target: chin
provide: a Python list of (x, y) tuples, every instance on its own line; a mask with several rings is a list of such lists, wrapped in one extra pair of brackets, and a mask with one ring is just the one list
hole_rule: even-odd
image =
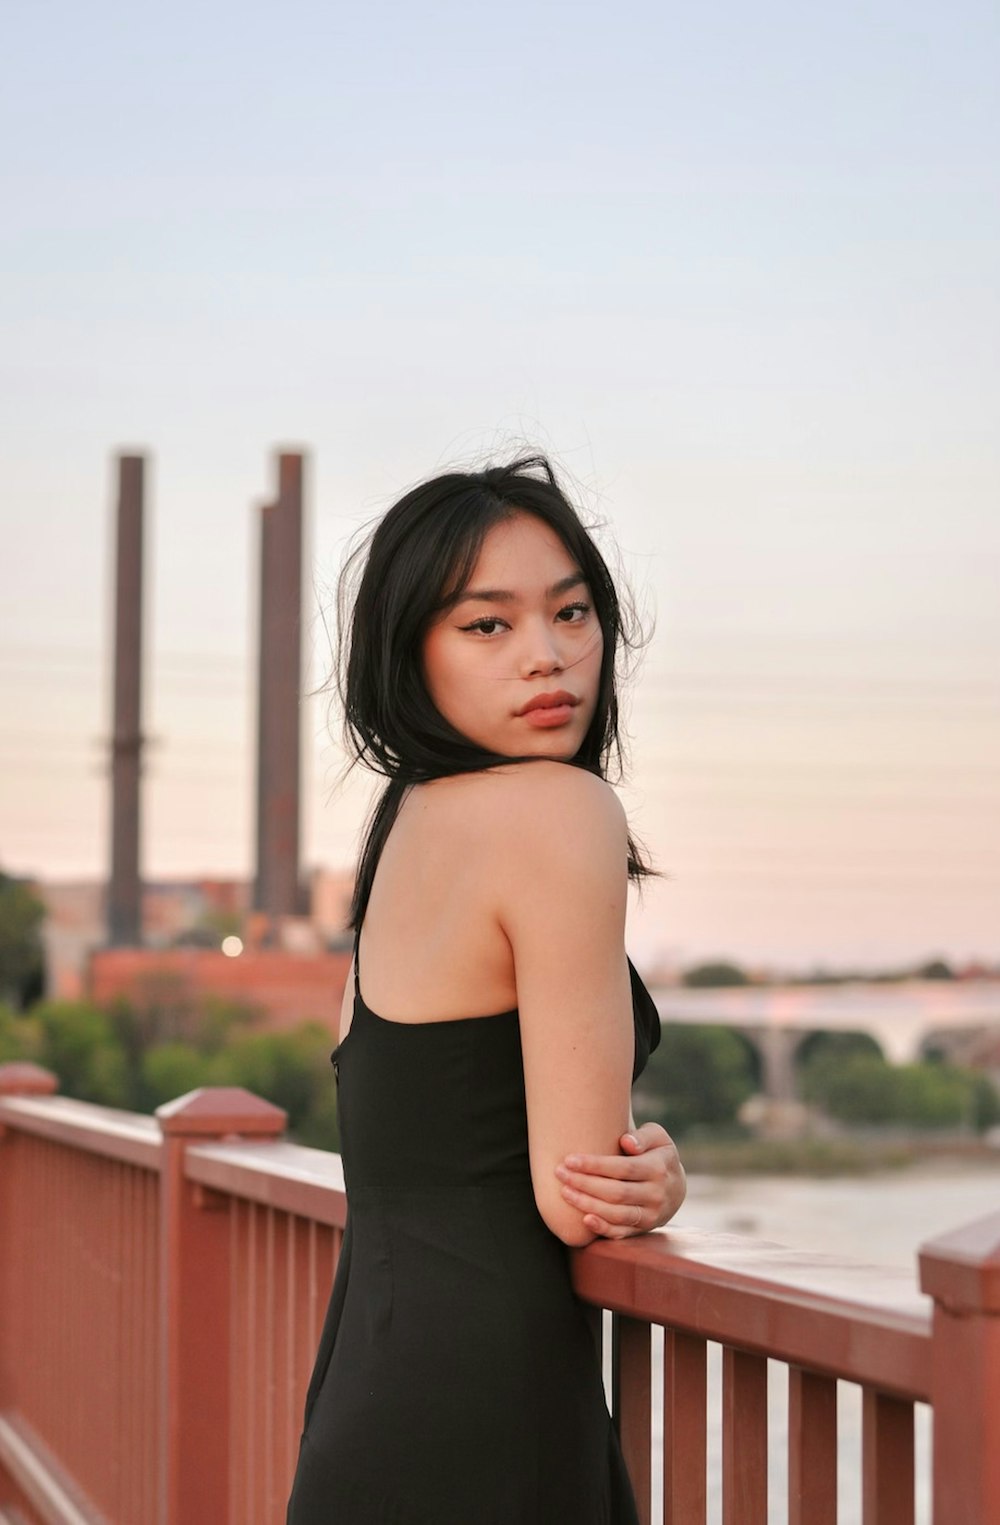
[(577, 755), (582, 744), (582, 738), (549, 735), (539, 738), (537, 744), (528, 750), (531, 754), (556, 760), (568, 761)]

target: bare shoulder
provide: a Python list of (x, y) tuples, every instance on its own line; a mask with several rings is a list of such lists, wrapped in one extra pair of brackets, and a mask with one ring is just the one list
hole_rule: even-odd
[(565, 834), (567, 828), (603, 831), (613, 840), (626, 839), (627, 825), (624, 807), (611, 785), (587, 770), (558, 761), (541, 758), (535, 761), (451, 776), (420, 785), (413, 792), (410, 814), (426, 813), (436, 829), (455, 829), (466, 844), (478, 841), (482, 848), (494, 851), (525, 846), (527, 840), (545, 842)]
[(549, 758), (440, 779), (417, 787), (406, 807), (418, 835), (425, 866), (436, 860), (450, 879), (461, 878), (464, 893), (472, 893), (510, 942), (521, 928), (551, 924), (556, 915), (575, 921), (611, 912), (614, 924), (623, 919), (627, 895), (627, 817), (618, 795), (604, 779), (584, 769)]
[(550, 897), (555, 894), (565, 906), (567, 885), (573, 884), (575, 903), (580, 907), (593, 895), (603, 901), (609, 891), (624, 898), (627, 879), (627, 821), (624, 807), (609, 783), (585, 770), (546, 758), (497, 775), (495, 789), (489, 793), (483, 829), (490, 839), (483, 844), (494, 867), (495, 898), (501, 921), (508, 930), (511, 916), (532, 915), (547, 904), (554, 915)]
[(568, 826), (602, 829), (613, 837), (627, 833), (626, 815), (618, 795), (606, 781), (585, 769), (554, 760), (539, 760), (494, 771), (491, 777), (492, 788), (485, 792), (483, 803), (494, 827), (500, 829), (509, 841), (514, 827), (529, 832), (532, 838), (547, 841), (562, 834)]

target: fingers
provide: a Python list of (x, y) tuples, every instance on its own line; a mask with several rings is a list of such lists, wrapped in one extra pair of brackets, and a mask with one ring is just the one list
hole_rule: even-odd
[[(604, 1168), (591, 1171), (570, 1169), (562, 1163), (555, 1168), (565, 1199), (585, 1213), (592, 1213), (616, 1229), (619, 1236), (624, 1228), (636, 1233), (665, 1225), (676, 1213), (686, 1197), (686, 1176), (674, 1146), (670, 1143), (637, 1157), (569, 1156)], [(605, 1229), (597, 1230), (590, 1224), (591, 1231), (604, 1233)]]
[(614, 1155), (567, 1155), (563, 1162), (568, 1168), (592, 1174), (638, 1180), (647, 1178), (647, 1166), (640, 1157), (664, 1149), (672, 1157), (676, 1155), (676, 1147), (669, 1133), (658, 1123), (648, 1122), (620, 1136), (619, 1142), (624, 1152)]
[[(564, 1184), (561, 1191), (565, 1199), (583, 1213), (585, 1222), (592, 1231), (606, 1236), (617, 1237), (642, 1232), (653, 1226), (659, 1199), (651, 1204), (626, 1201), (615, 1203), (593, 1196), (578, 1188)], [(599, 1228), (594, 1226), (598, 1219), (603, 1226)]]
[(602, 1237), (614, 1239), (621, 1239), (645, 1232), (649, 1226), (643, 1222), (632, 1226), (615, 1224), (594, 1213), (586, 1213), (583, 1220), (586, 1227), (593, 1233)]
[(617, 1155), (602, 1156), (594, 1155), (567, 1155), (563, 1165), (557, 1168), (557, 1174), (561, 1168), (567, 1168), (574, 1173), (625, 1180), (642, 1180), (648, 1176), (648, 1166), (641, 1156)]
[(636, 1153), (668, 1145), (673, 1146), (673, 1140), (665, 1128), (658, 1123), (650, 1121), (635, 1128), (630, 1132), (622, 1135), (619, 1142), (623, 1149), (633, 1149)]
[(647, 1180), (633, 1182), (588, 1175), (582, 1172), (572, 1172), (559, 1165), (555, 1171), (561, 1182), (563, 1196), (584, 1212), (593, 1211), (613, 1222), (627, 1221), (634, 1216), (636, 1209), (649, 1210), (654, 1213), (659, 1209), (663, 1196), (663, 1187), (659, 1182)]

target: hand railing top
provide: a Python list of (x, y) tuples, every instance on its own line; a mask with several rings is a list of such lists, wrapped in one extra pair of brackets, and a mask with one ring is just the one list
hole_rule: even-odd
[(220, 1142), (192, 1144), (187, 1151), (184, 1171), (189, 1179), (217, 1192), (267, 1205), (277, 1210), (294, 1213), (331, 1226), (345, 1227), (347, 1204), (341, 1155), (277, 1140), (267, 1142), (228, 1140)]
[(54, 1095), (38, 1097), (24, 1095), (10, 1096), (0, 1095), (0, 1124), (94, 1153), (153, 1169), (159, 1167), (162, 1136), (158, 1122), (154, 1117)]
[(832, 1256), (801, 1251), (739, 1235), (673, 1227), (623, 1241), (599, 1241), (573, 1253), (573, 1277), (576, 1293), (595, 1305), (911, 1399), (926, 1400), (930, 1398), (932, 1302), (918, 1291), (913, 1270), (871, 1266)]

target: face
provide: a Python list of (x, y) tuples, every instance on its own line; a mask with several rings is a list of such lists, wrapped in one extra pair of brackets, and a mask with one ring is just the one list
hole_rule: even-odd
[(468, 585), (458, 603), (437, 617), (424, 639), (423, 666), (428, 692), (439, 713), (470, 741), (501, 755), (538, 755), (567, 761), (580, 749), (597, 705), (604, 636), (581, 570), (555, 531), (534, 516), (519, 513), (488, 531)]

